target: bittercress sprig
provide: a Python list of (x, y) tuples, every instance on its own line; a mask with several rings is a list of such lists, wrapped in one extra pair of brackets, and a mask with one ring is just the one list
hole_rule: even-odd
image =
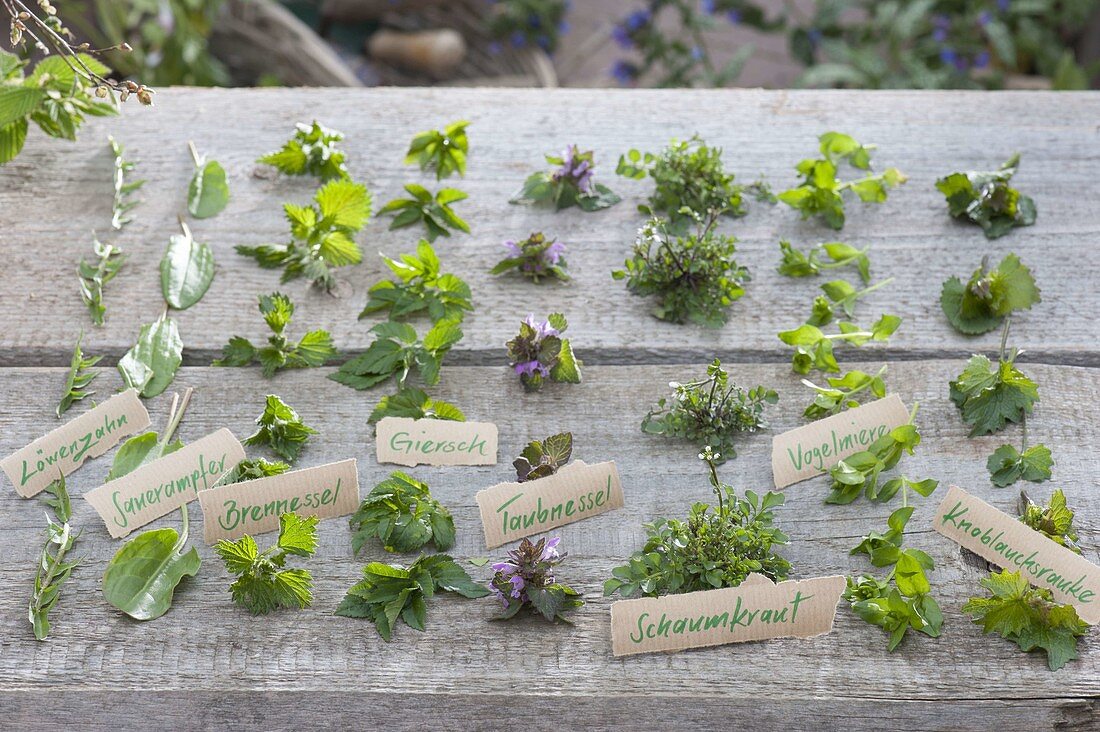
[(295, 307), (288, 297), (278, 292), (259, 297), (259, 309), (265, 321), (273, 333), (268, 339), (268, 345), (256, 347), (248, 340), (239, 336), (232, 337), (222, 350), (222, 358), (215, 360), (211, 365), (225, 367), (243, 367), (255, 362), (261, 363), (263, 376), (270, 379), (278, 370), (286, 368), (300, 368), (321, 366), (338, 355), (329, 333), (320, 329), (307, 332), (301, 339), (295, 342), (287, 337), (285, 331), (293, 316)]
[(428, 485), (400, 471), (395, 471), (386, 479), (375, 486), (350, 519), (353, 553), (358, 554), (370, 538), (378, 538), (386, 551), (400, 553), (413, 552), (432, 542), (438, 551), (450, 550), (455, 540), (455, 524), (450, 512), (438, 501), (434, 499)]
[(661, 153), (655, 154), (632, 150), (620, 157), (616, 172), (620, 175), (639, 180), (644, 179), (647, 175), (653, 179), (656, 188), (648, 200), (651, 210), (664, 213), (673, 223), (685, 216), (695, 215), (709, 218), (722, 215), (743, 216), (746, 212), (743, 199), (744, 187), (734, 183), (734, 175), (726, 172), (721, 159), (722, 149), (708, 146), (699, 136), (683, 141), (673, 140)]
[(321, 126), (316, 120), (309, 124), (299, 123), (295, 125), (295, 133), (280, 149), (263, 156), (258, 160), (259, 163), (273, 166), (282, 173), (294, 176), (311, 175), (326, 181), (337, 179), (346, 179), (350, 177), (345, 165), (345, 153), (336, 146), (343, 138), (343, 133)]
[(1009, 233), (1013, 227), (1033, 225), (1038, 214), (1034, 200), (1008, 185), (1018, 169), (1020, 156), (1017, 152), (996, 171), (984, 172), (969, 171), (952, 173), (936, 181), (936, 188), (945, 195), (949, 213), (955, 219), (969, 221), (980, 226), (988, 239), (994, 239)]
[(280, 608), (306, 608), (312, 603), (312, 575), (307, 569), (285, 567), (289, 556), (308, 557), (313, 555), (317, 546), (316, 527), (318, 520), (317, 516), (303, 517), (290, 512), (279, 515), (280, 529), (276, 544), (261, 552), (254, 538), (247, 534), (235, 541), (220, 540), (213, 549), (223, 561), (228, 572), (236, 577), (229, 589), (234, 602), (250, 611), (254, 615), (263, 615)]
[(379, 312), (388, 312), (390, 320), (397, 320), (426, 312), (433, 323), (443, 320), (462, 321), (466, 312), (473, 309), (470, 288), (464, 281), (454, 274), (442, 272), (439, 258), (429, 242), (421, 239), (414, 254), (402, 254), (399, 260), (379, 255), (398, 279), (381, 281), (370, 288), (366, 305), (359, 315), (360, 319)]

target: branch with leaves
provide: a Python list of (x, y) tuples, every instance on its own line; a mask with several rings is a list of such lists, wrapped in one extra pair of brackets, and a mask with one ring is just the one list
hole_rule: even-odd
[(70, 525), (72, 510), (64, 475), (59, 472), (58, 479), (45, 488), (47, 496), (45, 503), (53, 512), (53, 518), (47, 513), (46, 541), (39, 560), (28, 610), (28, 617), (37, 640), (45, 640), (50, 632), (49, 614), (59, 601), (62, 587), (81, 560), (69, 559), (69, 553), (79, 536)]
[(93, 238), (93, 252), (96, 259), (92, 262), (82, 259), (78, 267), (82, 300), (88, 308), (93, 324), (97, 326), (103, 326), (106, 309), (103, 303), (103, 287), (116, 276), (126, 260), (121, 250), (109, 244), (103, 244), (97, 238)]
[(89, 391), (87, 388), (98, 374), (88, 370), (101, 360), (103, 356), (85, 357), (81, 345), (84, 334), (82, 330), (73, 351), (62, 397), (56, 409), (58, 419), (76, 402), (93, 395), (95, 391)]

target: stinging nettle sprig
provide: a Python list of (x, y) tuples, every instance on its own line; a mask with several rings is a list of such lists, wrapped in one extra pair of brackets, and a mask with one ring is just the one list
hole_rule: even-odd
[(418, 164), (422, 171), (434, 171), (438, 181), (456, 174), (464, 177), (469, 147), (466, 129), (471, 124), (463, 119), (449, 124), (442, 130), (430, 130), (418, 133), (412, 139), (404, 161), (406, 165)]
[(351, 178), (345, 165), (346, 154), (336, 146), (344, 138), (343, 134), (335, 130), (327, 128), (314, 121), (310, 124), (296, 123), (294, 134), (280, 149), (263, 156), (257, 161), (262, 164), (271, 165), (284, 174), (297, 176), (304, 175), (312, 175), (324, 181)]
[(296, 411), (278, 396), (269, 394), (266, 398), (264, 411), (256, 419), (257, 431), (243, 440), (241, 444), (266, 446), (285, 460), (291, 463), (296, 461), (302, 448), (311, 436), (319, 433), (304, 423)]
[(257, 360), (261, 365), (263, 376), (270, 379), (279, 369), (292, 368), (319, 367), (338, 355), (328, 332), (323, 330), (308, 331), (297, 343), (286, 338), (285, 331), (294, 313), (294, 306), (288, 297), (278, 292), (269, 295), (259, 296), (259, 309), (265, 321), (274, 334), (268, 337), (268, 345), (257, 347), (243, 337), (234, 335), (224, 347), (222, 358), (215, 360), (211, 365), (225, 367), (245, 367)]
[(280, 608), (306, 608), (312, 604), (312, 575), (307, 569), (285, 567), (289, 556), (311, 557), (317, 548), (316, 526), (319, 520), (317, 516), (301, 517), (291, 512), (279, 515), (280, 529), (276, 543), (261, 553), (255, 539), (247, 534), (235, 541), (221, 539), (213, 549), (223, 561), (228, 572), (237, 577), (229, 589), (234, 602), (247, 609), (254, 615), (263, 615)]
[(70, 525), (72, 511), (64, 475), (59, 472), (58, 479), (44, 489), (48, 496), (44, 503), (53, 511), (53, 517), (47, 512), (46, 541), (41, 553), (28, 609), (28, 618), (37, 640), (45, 640), (50, 632), (49, 614), (60, 598), (62, 586), (69, 578), (73, 569), (80, 563), (81, 559), (72, 560), (67, 557), (80, 534), (74, 531)]

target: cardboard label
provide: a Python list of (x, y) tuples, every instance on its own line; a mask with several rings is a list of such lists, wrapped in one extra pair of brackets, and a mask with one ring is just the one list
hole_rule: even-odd
[(1019, 572), (1034, 586), (1051, 590), (1058, 601), (1074, 605), (1080, 617), (1089, 624), (1098, 624), (1100, 618), (1100, 568), (1021, 522), (956, 486), (951, 486), (934, 517), (935, 530), (985, 559), (1010, 571)]
[(772, 465), (775, 488), (779, 489), (826, 472), (846, 457), (868, 448), (876, 439), (909, 421), (909, 413), (898, 395), (892, 394), (884, 398), (778, 435), (773, 438)]
[(11, 481), (18, 494), (24, 497), (33, 497), (59, 478), (59, 472), (67, 476), (76, 470), (88, 459), (101, 455), (114, 446), (123, 438), (145, 429), (150, 425), (150, 418), (136, 391), (131, 389), (120, 393), (36, 440), (1, 461), (0, 465)]
[(279, 529), (279, 518), (282, 513), (295, 512), (300, 516), (337, 517), (357, 511), (360, 501), (356, 459), (348, 460), (290, 472), (279, 475), (220, 486), (200, 492), (199, 498), (204, 518), (204, 539), (208, 545), (223, 539), (235, 540), (246, 534), (255, 535)]
[(376, 456), (379, 463), (393, 463), (405, 466), (424, 464), (440, 466), (461, 465), (494, 465), (497, 461), (498, 430), (494, 423), (460, 422), (446, 420), (385, 417), (376, 425)]
[(614, 656), (621, 656), (787, 637), (808, 638), (827, 633), (832, 629), (836, 608), (846, 584), (844, 576), (831, 576), (774, 583), (762, 575), (751, 574), (737, 587), (614, 602), (611, 607), (612, 647)]
[(476, 498), (481, 515), (487, 548), (491, 548), (614, 509), (623, 507), (624, 501), (620, 479), (614, 462), (605, 462), (589, 466), (578, 460), (563, 467), (554, 475), (522, 483), (503, 483), (478, 492)]
[(195, 499), (200, 491), (215, 485), (225, 473), (235, 467), (246, 456), (243, 447), (230, 430), (223, 428), (172, 453), (140, 467), (128, 474), (108, 482), (85, 494), (84, 498), (91, 504), (103, 519), (112, 537), (120, 538)]

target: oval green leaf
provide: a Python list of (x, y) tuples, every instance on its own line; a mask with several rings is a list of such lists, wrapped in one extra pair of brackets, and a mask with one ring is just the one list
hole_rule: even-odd
[(179, 553), (187, 539), (181, 538), (175, 529), (163, 528), (144, 532), (122, 546), (110, 561), (103, 578), (104, 595), (110, 604), (136, 620), (150, 620), (162, 616), (171, 606), (175, 589), (184, 576), (195, 576), (202, 562), (195, 547), (184, 553)]
[(225, 171), (217, 161), (210, 161), (197, 169), (189, 185), (188, 198), (188, 209), (192, 216), (201, 219), (212, 217), (221, 212), (228, 203), (229, 193)]
[(143, 397), (149, 398), (162, 393), (172, 381), (182, 360), (182, 342), (175, 322), (169, 318), (162, 318), (153, 323), (143, 326), (136, 344), (119, 360), (118, 369), (127, 387), (137, 389)]
[(162, 291), (165, 300), (172, 308), (181, 310), (186, 309), (198, 302), (204, 296), (214, 277), (214, 258), (211, 250), (207, 244), (196, 242), (187, 226), (183, 224), (183, 233), (171, 236), (168, 247), (160, 264)]

